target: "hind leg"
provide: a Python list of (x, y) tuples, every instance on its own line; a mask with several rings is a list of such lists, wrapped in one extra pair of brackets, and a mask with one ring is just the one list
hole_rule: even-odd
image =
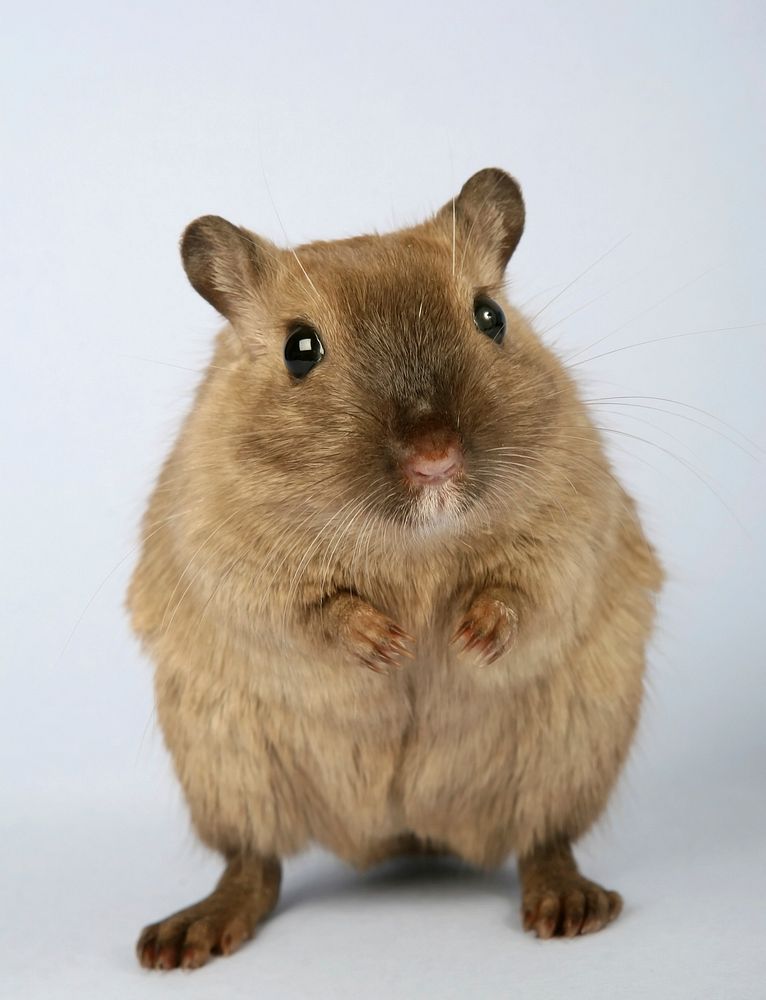
[(229, 955), (251, 936), (256, 927), (276, 905), (281, 881), (281, 864), (276, 860), (241, 854), (231, 858), (214, 891), (201, 901), (145, 928), (141, 934), (137, 946), (138, 961), (146, 968), (163, 969), (181, 968), (194, 969), (204, 965), (213, 954)]
[(522, 911), (525, 930), (534, 930), (538, 937), (546, 939), (556, 936), (572, 937), (600, 930), (619, 915), (623, 901), (617, 892), (605, 889), (580, 874), (568, 840), (559, 840), (534, 850), (519, 860), (519, 870), (522, 888)]

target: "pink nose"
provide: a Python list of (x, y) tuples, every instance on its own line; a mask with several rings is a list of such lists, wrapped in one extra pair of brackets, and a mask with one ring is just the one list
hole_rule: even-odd
[(463, 465), (463, 453), (457, 444), (451, 444), (436, 453), (432, 452), (425, 453), (418, 451), (406, 458), (402, 463), (402, 469), (407, 479), (416, 485), (440, 485), (452, 479), (462, 471)]

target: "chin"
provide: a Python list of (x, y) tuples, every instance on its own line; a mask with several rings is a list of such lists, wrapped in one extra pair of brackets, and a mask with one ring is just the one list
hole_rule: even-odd
[(419, 487), (413, 490), (409, 499), (407, 518), (408, 526), (419, 536), (432, 537), (437, 535), (454, 534), (462, 529), (469, 504), (465, 491), (458, 483), (448, 482), (440, 485)]

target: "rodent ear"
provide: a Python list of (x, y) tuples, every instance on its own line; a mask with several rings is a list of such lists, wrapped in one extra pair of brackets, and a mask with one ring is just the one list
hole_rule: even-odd
[(190, 224), (183, 233), (180, 246), (183, 263), (187, 275), (194, 289), (228, 320), (234, 323), (246, 313), (248, 304), (254, 299), (256, 289), (273, 269), (273, 261), (278, 253), (277, 249), (253, 233), (218, 216), (208, 215), (197, 219)]
[(493, 280), (499, 280), (523, 233), (525, 217), (525, 207), (520, 187), (514, 178), (499, 168), (488, 168), (475, 173), (463, 186), (458, 196), (443, 206), (437, 215), (438, 222), (449, 227), (451, 235), (454, 226), (456, 244), (462, 251), (464, 257), (470, 254), (484, 270), (495, 270)]

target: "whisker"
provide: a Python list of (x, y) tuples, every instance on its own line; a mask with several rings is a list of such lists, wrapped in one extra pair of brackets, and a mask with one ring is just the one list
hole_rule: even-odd
[(653, 402), (663, 402), (678, 406), (701, 414), (720, 424), (740, 437), (759, 452), (766, 454), (766, 450), (760, 446), (737, 428), (708, 411), (694, 405), (667, 397), (643, 395), (620, 395), (622, 396), (598, 397), (581, 400), (586, 405), (594, 403), (615, 402), (620, 401), (649, 400)]
[(456, 255), (456, 200), (453, 194), (452, 201), (452, 276), (455, 277)]
[(763, 322), (736, 326), (703, 329), (656, 338), (649, 339), (615, 348), (581, 360), (567, 366), (573, 368), (620, 352), (654, 344), (666, 342), (684, 338), (712, 334), (746, 331), (763, 328), (766, 324)]
[(570, 366), (571, 360), (599, 345), (650, 313), (669, 300), (687, 289), (711, 273), (715, 268), (711, 267), (700, 273), (679, 287), (670, 292), (623, 323), (592, 343), (569, 354), (564, 360), (566, 367)]
[(520, 312), (523, 312), (530, 303), (539, 297), (547, 294), (554, 290), (562, 287), (561, 283), (555, 283), (557, 284), (547, 286), (529, 296), (524, 300), (519, 303), (517, 307)]
[(689, 453), (698, 461), (702, 461), (701, 457), (696, 455), (686, 441), (651, 420), (632, 414), (617, 412), (615, 415), (621, 419), (629, 420), (640, 423), (666, 436), (676, 443), (688, 449)]
[(122, 358), (141, 361), (165, 367), (169, 367), (199, 375), (203, 374), (209, 369), (223, 371), (228, 373), (234, 371), (234, 367), (217, 366), (211, 363), (205, 364), (201, 367), (197, 368), (193, 368), (161, 360), (133, 354), (118, 353), (117, 356)]
[(310, 287), (313, 291), (317, 302), (321, 304), (322, 298), (300, 259), (295, 249), (291, 246), (280, 214), (277, 208), (265, 170), (262, 154), (260, 164), (265, 188), (271, 204), (289, 251), (297, 263)]
[[(669, 409), (645, 404), (604, 399), (599, 401), (588, 401), (587, 405), (599, 406), (634, 407), (649, 410), (689, 422), (709, 432), (718, 436), (738, 449), (754, 461), (760, 461), (759, 456), (754, 454), (739, 442), (723, 432), (719, 428), (711, 426), (686, 414), (681, 414)], [(629, 414), (619, 414), (625, 417)]]
[(740, 519), (731, 507), (711, 484), (707, 478), (688, 462), (673, 452), (656, 443), (642, 437), (621, 430), (596, 425), (598, 429), (608, 433), (621, 435), (656, 448), (665, 454), (679, 462), (693, 474), (724, 507), (744, 532), (748, 533)]
[[(160, 626), (160, 631), (165, 631), (167, 616), (171, 603), (182, 581), (199, 554), (205, 549), (209, 541), (235, 517), (240, 513), (240, 509), (236, 508), (223, 521), (218, 523), (211, 533), (207, 536), (195, 552), (180, 575), (176, 584), (168, 599)], [(169, 629), (182, 602), (199, 573), (193, 575), (175, 606), (172, 614), (167, 623), (167, 629)]]
[[(66, 638), (64, 643), (55, 661), (55, 666), (60, 663), (70, 645), (72, 640), (88, 611), (109, 581), (125, 562), (130, 558), (154, 535), (165, 527), (168, 522), (189, 513), (189, 508), (174, 513), (153, 524), (158, 526), (148, 533), (142, 536), (118, 562), (101, 581), (78, 616)], [(154, 527), (151, 524), (144, 527)]]
[(620, 247), (632, 235), (628, 233), (602, 254), (568, 283), (536, 312), (531, 316), (529, 322), (532, 323), (536, 319), (587, 274), (606, 258)]

